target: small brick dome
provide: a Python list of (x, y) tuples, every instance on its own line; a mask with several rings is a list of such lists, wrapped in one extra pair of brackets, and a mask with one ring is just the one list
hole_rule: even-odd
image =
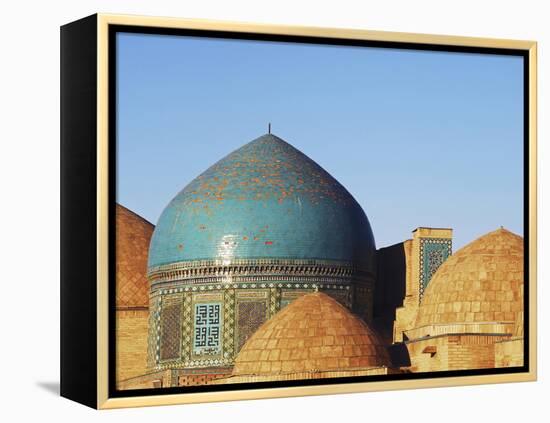
[(417, 328), (427, 325), (438, 324), (496, 322), (515, 322), (523, 309), (524, 257), (524, 245), (523, 238), (505, 229), (501, 228), (479, 238), (461, 249), (449, 258), (435, 273), (426, 290), (418, 311), (416, 322)]
[(116, 308), (147, 307), (149, 303), (149, 287), (147, 277), (147, 259), (150, 240), (155, 226), (121, 205), (116, 204), (116, 304)]
[(388, 353), (380, 338), (363, 321), (356, 317), (334, 299), (323, 293), (315, 292), (298, 298), (261, 326), (244, 345), (236, 359), (233, 371), (233, 375), (273, 375), (300, 372), (315, 372), (362, 369), (389, 365)]

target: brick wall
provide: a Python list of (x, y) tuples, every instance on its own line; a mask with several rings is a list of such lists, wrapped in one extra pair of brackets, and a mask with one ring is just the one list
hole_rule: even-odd
[(147, 309), (140, 309), (136, 310), (116, 310), (116, 340), (117, 344), (116, 353), (116, 379), (118, 383), (127, 379), (146, 374), (147, 362), (147, 347), (148, 325), (149, 314)]
[(173, 386), (173, 370), (165, 370), (164, 371), (160, 371), (142, 375), (117, 383), (117, 388), (121, 390), (134, 389), (147, 389), (154, 388), (169, 387)]
[(413, 233), (413, 239), (404, 242), (403, 246), (406, 263), (405, 270), (406, 284), (405, 282), (406, 293), (401, 307), (397, 308), (395, 315), (395, 320), (393, 330), (393, 342), (402, 342), (404, 339), (403, 332), (408, 331), (414, 328), (420, 302), (421, 280), (422, 269), (421, 266), (421, 255), (423, 242), (447, 240), (451, 243), (452, 237), (452, 229), (418, 228)]
[[(407, 346), (410, 358), (410, 366), (407, 370), (414, 372), (431, 372), (435, 371), (448, 370), (448, 342), (447, 337), (433, 337), (435, 338), (408, 343)], [(428, 349), (435, 350), (435, 352), (426, 352)]]
[(495, 342), (504, 338), (499, 336), (483, 335), (453, 335), (448, 337), (448, 370), (480, 369), (487, 368), (495, 368)]
[(380, 335), (385, 339), (387, 343), (392, 343), (394, 339), (394, 321), (397, 321), (396, 313), (403, 315), (404, 303), (408, 301), (409, 297), (410, 270), (411, 266), (410, 259), (410, 249), (412, 241), (409, 240), (402, 243), (397, 244), (377, 250), (377, 279), (374, 291), (374, 318), (373, 322), (374, 326)]
[(209, 384), (213, 381), (221, 378), (229, 376), (230, 373), (221, 373), (219, 374), (204, 374), (182, 375), (179, 376), (178, 386), (197, 386)]
[(522, 337), (509, 340), (504, 340), (495, 344), (495, 367), (510, 367), (523, 366), (524, 362), (523, 358), (524, 356), (524, 341)]
[(223, 384), (246, 383), (277, 381), (283, 381), (304, 380), (334, 378), (340, 378), (358, 376), (365, 376), (380, 375), (395, 374), (402, 373), (398, 370), (394, 369), (390, 369), (386, 367), (375, 367), (356, 370), (321, 371), (315, 372), (295, 372), (267, 375), (234, 375), (218, 379), (211, 383), (218, 385)]
[(495, 335), (483, 335), (453, 334), (433, 337), (407, 343), (407, 348), (409, 353), (411, 364), (408, 370), (415, 372), (425, 372), (455, 370), (495, 368), (495, 346), (507, 336)]

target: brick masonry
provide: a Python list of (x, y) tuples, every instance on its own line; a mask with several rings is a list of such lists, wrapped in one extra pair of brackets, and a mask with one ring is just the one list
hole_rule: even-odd
[(443, 324), (461, 322), (515, 322), (519, 312), (523, 311), (523, 298), (522, 291), (524, 272), (523, 239), (507, 230), (499, 229), (479, 238), (459, 251), (447, 260), (435, 274), (426, 291), (417, 316), (415, 327), (432, 324)]
[(411, 361), (410, 366), (406, 367), (407, 370), (413, 372), (430, 372), (446, 370), (459, 370), (493, 368), (495, 367), (495, 344), (508, 337), (504, 335), (487, 335), (449, 334), (431, 338), (423, 339), (406, 343)]
[(434, 275), (420, 303), (413, 328), (403, 331), (410, 360), (409, 371), (416, 372), (492, 368), (518, 365), (523, 362), (523, 238), (501, 228), (477, 239), (449, 258)]
[(152, 224), (121, 205), (116, 204), (116, 304), (117, 308), (149, 307), (149, 284), (147, 278), (147, 259), (149, 244), (154, 228)]
[(148, 326), (149, 313), (147, 309), (141, 310), (120, 310), (116, 311), (116, 318), (117, 322), (116, 329), (116, 337), (117, 341), (116, 352), (116, 376), (118, 382), (141, 375), (145, 374), (147, 367), (147, 358), (146, 354), (147, 350)]
[[(426, 265), (430, 258), (425, 251), (429, 246), (433, 246), (437, 247), (444, 252), (443, 257), (446, 259), (451, 252), (452, 238), (452, 229), (424, 228), (417, 228), (413, 233), (413, 238), (404, 242), (403, 247), (405, 259), (405, 297), (403, 298), (402, 305), (395, 310), (395, 320), (393, 326), (393, 338), (394, 342), (399, 342), (403, 341), (403, 333), (415, 327), (415, 323), (421, 299), (427, 287), (431, 282), (432, 274), (426, 275), (424, 270), (428, 267), (437, 269), (443, 262), (432, 263), (430, 267)], [(385, 284), (387, 281), (377, 281), (381, 284)]]
[(495, 344), (495, 367), (510, 367), (523, 366), (524, 362), (524, 338), (515, 338), (508, 340), (503, 340)]
[(379, 337), (362, 321), (335, 300), (323, 293), (318, 292), (305, 295), (297, 299), (259, 328), (246, 343), (237, 357), (233, 371), (233, 375), (276, 375), (301, 372), (315, 372), (360, 369), (389, 366), (389, 358), (385, 347)]
[(148, 246), (153, 232), (154, 226), (139, 216), (117, 203), (116, 208), (116, 337), (116, 378), (117, 384), (127, 379), (146, 374), (147, 364), (147, 341), (149, 326), (149, 285), (146, 275)]

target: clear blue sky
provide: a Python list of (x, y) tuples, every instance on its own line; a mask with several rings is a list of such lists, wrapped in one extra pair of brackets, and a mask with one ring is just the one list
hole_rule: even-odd
[(448, 227), (454, 228), (454, 250), (501, 225), (523, 236), (523, 172), (522, 61), (520, 57), (262, 42), (135, 34), (119, 34), (117, 51), (118, 125), (117, 201), (155, 224), (164, 207), (188, 183), (222, 157), (267, 131), (267, 123), (272, 121), (272, 131), (312, 158), (343, 184), (363, 207), (371, 223), (378, 248), (408, 239), (417, 226)]

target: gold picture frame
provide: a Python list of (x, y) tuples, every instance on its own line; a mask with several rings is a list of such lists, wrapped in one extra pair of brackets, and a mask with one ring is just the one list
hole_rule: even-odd
[[(537, 272), (536, 256), (537, 248), (537, 42), (527, 41), (346, 29), (272, 25), (173, 18), (98, 14), (62, 27), (62, 118), (62, 293), (62, 395), (98, 409), (300, 396), (512, 382), (535, 381), (537, 376), (536, 310)], [(526, 93), (528, 97), (527, 109), (528, 143), (528, 233), (528, 299), (528, 369), (522, 372), (457, 376), (332, 384), (182, 393), (168, 393), (137, 396), (110, 396), (109, 375), (110, 346), (114, 340), (109, 325), (109, 296), (113, 289), (110, 280), (110, 218), (109, 205), (112, 200), (113, 188), (110, 182), (110, 110), (114, 107), (109, 89), (110, 63), (113, 59), (109, 41), (110, 28), (116, 27), (138, 27), (150, 30), (194, 30), (224, 32), (235, 34), (256, 34), (273, 36), (308, 37), (388, 43), (426, 45), (443, 50), (457, 48), (509, 49), (524, 53), (528, 66)], [(72, 304), (83, 284), (87, 284), (86, 291), (93, 299), (78, 311)], [(94, 243), (87, 257), (74, 258), (72, 251), (76, 242)], [(74, 359), (75, 343), (84, 348), (95, 348), (95, 352), (79, 359)], [(96, 158), (84, 167), (88, 176), (78, 179), (86, 156)], [(86, 270), (89, 277), (83, 276), (78, 286), (74, 286), (78, 268)], [(87, 213), (86, 228), (76, 228), (78, 216)], [(87, 87), (88, 93), (84, 99), (75, 92), (81, 84)], [(83, 67), (91, 65), (96, 69), (86, 69), (88, 79), (81, 81)], [(79, 325), (88, 324), (91, 329), (80, 334)], [(82, 377), (82, 366), (88, 366), (91, 372)], [(88, 189), (86, 193), (76, 194), (79, 189)], [(83, 139), (76, 143), (76, 136)]]

